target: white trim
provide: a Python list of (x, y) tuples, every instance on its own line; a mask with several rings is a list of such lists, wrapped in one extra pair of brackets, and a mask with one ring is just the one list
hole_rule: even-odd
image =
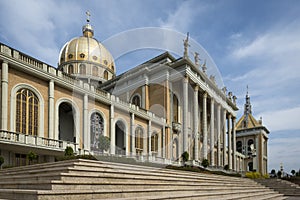
[(16, 127), (15, 122), (16, 104), (16, 95), (17, 91), (23, 88), (30, 90), (38, 97), (39, 101), (39, 123), (38, 136), (40, 137), (44, 137), (44, 120), (45, 122), (44, 115), (44, 101), (43, 97), (39, 91), (33, 86), (26, 83), (18, 83), (20, 84), (16, 84), (11, 90), (11, 104), (10, 111), (11, 109), (10, 116), (10, 131), (15, 132)]
[(71, 99), (69, 98), (61, 97), (63, 98), (58, 99), (55, 104), (55, 132), (54, 139), (58, 140), (59, 132), (59, 108), (60, 104), (65, 102), (71, 104), (75, 111), (74, 115), (75, 115), (74, 119), (75, 131), (74, 135), (76, 136), (76, 141), (75, 143), (79, 144), (80, 130), (83, 130), (81, 129), (80, 128), (80, 114), (79, 109), (75, 102)]

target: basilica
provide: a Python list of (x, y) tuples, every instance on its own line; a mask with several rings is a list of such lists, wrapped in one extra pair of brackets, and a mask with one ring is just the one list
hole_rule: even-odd
[[(201, 67), (196, 56), (193, 62), (189, 57), (187, 51), (189, 44), (188, 37), (184, 40), (183, 57), (175, 58), (171, 53), (165, 52), (135, 67), (120, 75), (116, 75), (116, 68), (114, 59), (108, 49), (94, 37), (94, 30), (88, 21), (82, 28), (83, 35), (67, 42), (61, 49), (58, 62), (58, 67), (53, 67), (4, 44), (0, 43), (1, 104), (0, 117), (0, 155), (5, 158), (3, 166), (19, 166), (28, 164), (26, 156), (30, 150), (38, 155), (38, 162), (47, 162), (54, 161), (56, 156), (62, 156), (66, 147), (72, 147), (77, 155), (99, 155), (120, 156), (133, 158), (140, 162), (148, 162), (178, 165), (182, 164), (182, 154), (186, 151), (189, 155), (189, 162), (195, 165), (200, 165), (203, 160), (207, 159), (211, 168), (222, 169), (226, 168), (236, 172), (256, 171), (266, 175), (268, 158), (267, 151), (268, 129), (262, 125), (262, 120), (257, 121), (252, 115), (250, 98), (247, 92), (244, 114), (237, 122), (237, 112), (236, 97), (224, 87), (219, 89), (213, 76), (207, 75), (205, 63)], [(104, 135), (109, 140), (109, 148), (102, 149), (101, 143)]]

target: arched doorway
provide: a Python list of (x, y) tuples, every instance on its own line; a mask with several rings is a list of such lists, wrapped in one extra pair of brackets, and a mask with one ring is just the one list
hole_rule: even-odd
[(74, 142), (76, 142), (76, 138), (74, 134), (74, 129), (75, 131), (74, 124), (73, 108), (72, 105), (70, 103), (64, 102), (59, 105), (59, 140), (69, 141)]
[(115, 125), (115, 153), (119, 155), (125, 155), (126, 151), (125, 138), (125, 124), (121, 121), (117, 121), (117, 123)]

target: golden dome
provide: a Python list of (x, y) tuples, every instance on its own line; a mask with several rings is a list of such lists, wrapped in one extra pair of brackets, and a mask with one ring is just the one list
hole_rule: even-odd
[(72, 39), (64, 45), (60, 53), (59, 58), (59, 65), (58, 69), (73, 76), (84, 79), (88, 80), (89, 83), (90, 80), (99, 81), (103, 82), (103, 81), (111, 79), (115, 76), (115, 65), (114, 60), (112, 56), (108, 50), (99, 42), (93, 37), (94, 31), (91, 25), (88, 23), (82, 27), (83, 35), (77, 38)]

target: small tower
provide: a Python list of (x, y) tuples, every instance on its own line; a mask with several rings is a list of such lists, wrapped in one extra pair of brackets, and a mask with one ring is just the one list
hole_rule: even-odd
[(244, 167), (243, 171), (254, 171), (259, 172), (262, 174), (268, 174), (268, 165), (267, 167), (268, 159), (268, 153), (267, 149), (268, 139), (269, 130), (264, 126), (263, 127), (262, 121), (255, 119), (252, 114), (252, 107), (250, 101), (250, 96), (248, 90), (248, 85), (247, 87), (247, 91), (245, 99), (244, 109), (244, 113), (242, 117), (238, 121), (236, 125), (236, 144), (237, 152), (245, 155), (244, 163)]

